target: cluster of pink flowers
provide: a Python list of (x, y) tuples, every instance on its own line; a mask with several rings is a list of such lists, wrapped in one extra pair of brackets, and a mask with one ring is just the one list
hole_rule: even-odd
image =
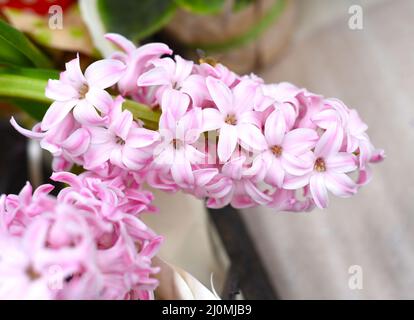
[(3, 195), (0, 199), (0, 299), (151, 299), (158, 282), (151, 276), (159, 270), (152, 265), (151, 259), (158, 251), (162, 238), (149, 229), (139, 218), (141, 212), (154, 210), (151, 205), (152, 195), (140, 189), (135, 177), (122, 175), (103, 180), (89, 172), (77, 176), (67, 172), (54, 173), (51, 179), (70, 185), (60, 191), (57, 198), (49, 195), (53, 185), (42, 185), (32, 192), (31, 184), (27, 184), (18, 195)]
[[(359, 187), (369, 181), (369, 164), (383, 159), (383, 151), (374, 148), (366, 132), (367, 126), (360, 118), (357, 112), (335, 99), (327, 99), (288, 83), (266, 84), (256, 75), (240, 76), (218, 63), (192, 63), (175, 54), (164, 44), (153, 43), (137, 48), (128, 40), (119, 35), (109, 34), (105, 37), (121, 49), (110, 58), (98, 61), (89, 66), (83, 75), (77, 58), (69, 62), (58, 80), (50, 80), (45, 95), (54, 100), (43, 120), (30, 131), (21, 128), (12, 120), (13, 125), (26, 136), (40, 140), (41, 145), (54, 155), (54, 170), (67, 170), (74, 163), (100, 175), (113, 167), (138, 175), (152, 187), (168, 191), (182, 190), (206, 200), (208, 207), (217, 208), (229, 205), (239, 208), (261, 205), (285, 211), (305, 211), (317, 206), (324, 209), (328, 204), (328, 190), (338, 197), (347, 197), (356, 193)], [(133, 118), (132, 113), (121, 106), (127, 97), (161, 112), (157, 130), (145, 129), (142, 121)], [(105, 89), (116, 86), (120, 95), (114, 98)], [(350, 176), (353, 171), (357, 173), (353, 180)]]
[[(31, 130), (24, 129), (12, 119), (11, 124), (25, 136), (40, 141), (40, 145), (53, 155), (53, 180), (70, 185), (60, 191), (56, 199), (50, 195), (51, 185), (43, 185), (33, 192), (29, 184), (17, 195), (2, 196), (0, 200), (0, 297), (28, 297), (61, 299), (80, 298), (150, 298), (157, 283), (152, 276), (157, 270), (150, 261), (157, 251), (162, 240), (141, 221), (140, 213), (156, 210), (151, 204), (153, 194), (140, 187), (145, 183), (154, 188), (170, 192), (181, 190), (206, 201), (208, 207), (219, 208), (230, 204), (238, 209), (260, 205), (271, 207), (278, 211), (308, 211), (316, 207), (325, 208), (328, 204), (328, 191), (339, 197), (349, 197), (370, 180), (369, 164), (383, 160), (383, 151), (374, 148), (366, 132), (367, 126), (355, 111), (336, 99), (327, 99), (288, 83), (266, 84), (256, 75), (239, 76), (219, 63), (194, 63), (175, 55), (165, 44), (148, 44), (138, 48), (120, 35), (108, 34), (106, 38), (120, 49), (109, 58), (94, 62), (82, 73), (78, 57), (67, 63), (58, 80), (49, 80), (45, 95), (53, 101), (42, 121)], [(126, 98), (148, 106), (149, 111), (160, 115), (156, 131), (123, 106)], [(78, 176), (68, 172), (75, 163), (86, 171)]]

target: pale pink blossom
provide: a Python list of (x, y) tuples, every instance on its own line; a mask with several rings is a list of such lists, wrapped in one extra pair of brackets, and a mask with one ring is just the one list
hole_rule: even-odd
[(343, 140), (343, 131), (338, 125), (334, 124), (328, 128), (317, 143), (314, 152), (310, 156), (314, 164), (311, 172), (302, 176), (294, 177), (289, 177), (285, 183), (283, 188), (290, 189), (297, 189), (305, 186), (309, 184), (310, 191), (313, 199), (318, 207), (323, 208), (327, 207), (328, 203), (328, 197), (327, 190), (340, 197), (348, 197), (356, 193), (357, 189), (357, 184), (346, 174), (353, 171), (357, 168), (355, 156), (346, 152), (340, 152)]
[(226, 193), (221, 190), (222, 196), (218, 198), (217, 194), (210, 193), (215, 196), (211, 198), (207, 201), (207, 205), (212, 208), (221, 207), (230, 204), (236, 208), (246, 208), (261, 205), (266, 206), (272, 199), (268, 194), (259, 188), (257, 184), (245, 174), (245, 164), (246, 158), (242, 156), (237, 158), (232, 159), (223, 165), (222, 172), (223, 176), (229, 178), (231, 182), (231, 188), (225, 187)]
[[(124, 212), (125, 204), (130, 199), (126, 189), (137, 187), (133, 183), (126, 186), (116, 178), (106, 181), (91, 177), (89, 172), (79, 177), (69, 173), (59, 173), (52, 176), (55, 180), (69, 183), (70, 187), (64, 188), (56, 198), (48, 195), (52, 188), (48, 185), (41, 186), (33, 192), (28, 184), (18, 196), (10, 195), (0, 197), (0, 297), (10, 299), (143, 299), (153, 298), (152, 292), (158, 283), (152, 276), (159, 269), (152, 266), (151, 260), (158, 251), (162, 240), (133, 213)], [(111, 216), (105, 216), (109, 211), (113, 212)], [(135, 193), (132, 198), (137, 198)]]
[(141, 102), (153, 103), (153, 98), (149, 89), (145, 87), (137, 87), (137, 81), (139, 76), (150, 69), (152, 61), (165, 54), (171, 54), (172, 50), (166, 45), (162, 43), (150, 43), (137, 48), (132, 42), (118, 34), (110, 33), (105, 35), (105, 38), (117, 46), (121, 50), (114, 53), (110, 58), (122, 61), (127, 66), (124, 73), (117, 83), (118, 89), (123, 96), (130, 96)]
[(208, 131), (220, 129), (217, 149), (217, 153), (220, 161), (224, 162), (228, 160), (236, 149), (238, 143), (252, 150), (262, 150), (266, 148), (266, 142), (262, 132), (259, 128), (260, 122), (257, 115), (253, 110), (253, 105), (256, 89), (256, 85), (248, 80), (240, 82), (237, 86), (232, 89), (228, 88), (223, 82), (209, 76), (206, 81), (209, 92), (217, 108), (207, 108), (203, 109), (203, 130)]
[(144, 167), (147, 163), (150, 155), (143, 151), (142, 149), (151, 145), (158, 140), (158, 133), (141, 127), (133, 120), (133, 116), (131, 112), (127, 110), (122, 110), (123, 97), (117, 97), (114, 103), (108, 125), (103, 127), (94, 126), (88, 128), (91, 138), (90, 146), (85, 156), (85, 169), (93, 169), (101, 166), (108, 161), (113, 164), (122, 168), (133, 170), (138, 170)]
[(108, 92), (105, 89), (112, 86), (120, 79), (124, 72), (125, 66), (122, 62), (112, 59), (104, 59), (93, 63), (85, 70), (85, 74), (83, 74), (80, 67), (79, 56), (66, 64), (66, 71), (62, 72), (59, 80), (49, 80), (46, 90), (46, 96), (54, 101), (47, 111), (41, 124), (42, 131), (46, 131), (59, 124), (72, 110), (77, 121), (84, 124), (99, 124), (105, 122), (105, 116), (101, 116), (98, 112), (103, 113), (107, 112), (112, 99)]
[(282, 111), (276, 109), (268, 117), (266, 121), (264, 131), (267, 147), (264, 151), (255, 157), (251, 170), (249, 170), (252, 174), (259, 175), (260, 179), (273, 186), (282, 188), (284, 182), (285, 174), (296, 175), (303, 175), (312, 170), (313, 162), (308, 159), (310, 158), (302, 155), (310, 153), (319, 138), (316, 132), (312, 129), (304, 128), (300, 128), (288, 131), (286, 121)]
[(198, 107), (202, 106), (203, 102), (208, 96), (205, 82), (205, 78), (197, 74), (193, 74), (193, 69), (194, 63), (184, 59), (178, 55), (175, 55), (174, 60), (168, 57), (152, 61), (154, 67), (139, 77), (137, 84), (141, 87), (156, 86), (158, 99), (160, 101), (165, 90), (174, 89), (187, 94), (191, 97), (192, 105)]
[(204, 154), (196, 149), (193, 145), (199, 138), (202, 131), (201, 110), (196, 107), (188, 111), (189, 103), (189, 97), (185, 94), (175, 90), (169, 89), (164, 93), (161, 106), (163, 111), (159, 124), (159, 128), (162, 141), (160, 145), (154, 150), (154, 166), (156, 169), (166, 173), (171, 172), (171, 176), (177, 184), (183, 187), (193, 186), (194, 180), (192, 169), (192, 164), (196, 164), (204, 159)]

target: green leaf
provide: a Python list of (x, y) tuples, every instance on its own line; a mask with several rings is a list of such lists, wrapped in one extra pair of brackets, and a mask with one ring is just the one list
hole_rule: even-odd
[(174, 13), (176, 8), (176, 3), (172, 0), (141, 0), (137, 1), (123, 0), (97, 0), (97, 7), (103, 23), (107, 32), (113, 32), (118, 33), (136, 42), (154, 33), (164, 26), (170, 19)]
[(29, 115), (34, 119), (38, 121), (42, 120), (45, 113), (50, 105), (50, 103), (44, 103), (30, 100), (26, 99), (16, 98), (11, 98), (9, 99), (4, 99), (7, 101), (12, 105), (13, 105), (25, 112)]
[(174, 0), (176, 1), (178, 5), (187, 10), (198, 14), (212, 14), (220, 12), (222, 9), (225, 1), (223, 0)]
[(43, 117), (51, 102), (44, 94), (48, 79), (55, 79), (59, 77), (59, 73), (57, 70), (37, 69), (8, 67), (0, 68), (0, 97), (24, 111), (37, 120), (40, 121)]
[(233, 11), (239, 11), (243, 9), (249, 5), (254, 3), (254, 0), (235, 0), (234, 6), (233, 7)]
[(204, 51), (208, 54), (213, 53), (222, 52), (238, 47), (245, 45), (258, 38), (270, 25), (276, 21), (282, 13), (285, 8), (286, 0), (275, 0), (273, 4), (262, 18), (261, 20), (243, 34), (227, 40), (223, 42), (215, 43), (195, 43), (188, 45), (189, 48), (200, 49)]
[(0, 67), (0, 75), (3, 74), (7, 74), (18, 75), (27, 77), (31, 78), (47, 80), (52, 79), (59, 79), (59, 74), (61, 73), (57, 70), (49, 69), (43, 69), (12, 67)]
[(52, 67), (48, 58), (22, 33), (5, 22), (0, 19), (0, 63), (22, 66), (28, 66), (33, 65), (37, 67), (44, 68)]

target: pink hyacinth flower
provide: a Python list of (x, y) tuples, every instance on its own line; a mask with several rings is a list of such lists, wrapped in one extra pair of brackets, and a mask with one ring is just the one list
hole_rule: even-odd
[(194, 65), (194, 62), (186, 60), (175, 54), (175, 61), (170, 58), (157, 59), (152, 62), (154, 67), (139, 77), (138, 82), (138, 86), (142, 87), (153, 86), (157, 86), (158, 88), (157, 94), (158, 100), (160, 100), (165, 90), (174, 89), (185, 93), (190, 96), (193, 105), (198, 107), (202, 105), (204, 100), (208, 97), (206, 90), (205, 79), (200, 75), (192, 74)]
[(49, 80), (46, 90), (46, 96), (54, 101), (47, 111), (42, 121), (41, 128), (43, 131), (47, 131), (61, 122), (73, 108), (74, 117), (81, 123), (93, 125), (102, 123), (105, 119), (97, 113), (97, 109), (101, 112), (105, 113), (112, 100), (110, 94), (104, 90), (112, 86), (120, 79), (124, 72), (125, 66), (122, 62), (112, 59), (106, 59), (95, 62), (88, 67), (83, 74), (80, 68), (79, 56), (66, 64), (66, 71), (62, 72), (59, 80)]
[(281, 110), (275, 110), (269, 116), (266, 121), (264, 130), (267, 147), (262, 153), (255, 158), (251, 171), (257, 170), (261, 171), (259, 176), (267, 183), (278, 188), (282, 188), (286, 172), (291, 175), (300, 176), (305, 174), (312, 170), (313, 162), (307, 157), (301, 155), (311, 152), (311, 150), (315, 145), (319, 137), (314, 129), (302, 128), (295, 129), (287, 132), (287, 126), (285, 118)]
[(203, 111), (203, 130), (208, 131), (220, 129), (217, 151), (220, 161), (224, 162), (227, 161), (235, 150), (238, 143), (251, 150), (264, 150), (267, 146), (265, 139), (259, 127), (258, 117), (253, 110), (253, 105), (256, 89), (256, 85), (248, 80), (241, 81), (235, 88), (231, 90), (221, 81), (209, 76), (206, 81), (209, 92), (217, 108), (205, 108)]
[(154, 43), (146, 44), (140, 47), (136, 48), (132, 42), (119, 34), (109, 33), (104, 36), (105, 38), (117, 46), (123, 52), (117, 52), (112, 55), (111, 59), (116, 59), (123, 62), (127, 67), (123, 75), (120, 79), (117, 85), (121, 94), (133, 96), (137, 95), (139, 89), (137, 86), (138, 77), (149, 69), (149, 65), (152, 60), (158, 58), (162, 55), (167, 54), (171, 54), (172, 50), (166, 45), (162, 43)]
[(170, 171), (175, 182), (182, 187), (187, 187), (194, 184), (194, 178), (191, 165), (199, 162), (204, 159), (204, 154), (197, 150), (193, 145), (199, 138), (202, 131), (201, 114), (201, 110), (197, 108), (187, 111), (190, 102), (189, 97), (185, 94), (169, 88), (164, 94), (162, 100), (162, 108), (163, 112), (160, 121), (159, 126), (162, 142), (154, 152), (154, 166), (158, 169), (164, 172)]
[(89, 169), (93, 169), (101, 166), (108, 161), (113, 164), (122, 168), (133, 170), (141, 169), (145, 164), (146, 159), (148, 159), (148, 155), (143, 153), (141, 149), (149, 146), (158, 140), (158, 133), (154, 131), (139, 127), (138, 123), (134, 122), (132, 113), (127, 110), (122, 111), (122, 104), (124, 100), (122, 97), (117, 97), (114, 103), (108, 127), (90, 127), (89, 130), (91, 134), (91, 144), (89, 149), (85, 155), (85, 168)]
[(297, 189), (309, 185), (310, 190), (312, 197), (319, 208), (326, 208), (328, 204), (328, 197), (327, 190), (340, 197), (348, 197), (356, 193), (357, 189), (357, 185), (346, 173), (354, 171), (357, 168), (355, 156), (351, 154), (340, 151), (343, 140), (343, 135), (342, 128), (334, 124), (327, 129), (318, 142), (315, 147), (314, 153), (310, 155), (314, 165), (313, 170), (309, 173), (299, 177), (290, 177), (286, 179), (284, 186), (287, 189)]

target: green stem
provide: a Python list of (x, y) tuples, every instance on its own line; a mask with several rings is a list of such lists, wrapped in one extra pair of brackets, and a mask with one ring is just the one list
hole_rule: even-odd
[[(44, 104), (43, 115), (52, 101), (45, 96), (45, 88), (48, 80), (35, 78), (14, 74), (0, 74), (0, 98), (17, 98)], [(160, 115), (159, 111), (154, 111), (146, 105), (135, 102), (136, 101), (126, 100), (123, 105), (125, 109), (127, 109), (132, 112), (135, 118), (143, 120), (145, 124), (148, 128), (155, 129), (157, 128), (158, 122)]]

